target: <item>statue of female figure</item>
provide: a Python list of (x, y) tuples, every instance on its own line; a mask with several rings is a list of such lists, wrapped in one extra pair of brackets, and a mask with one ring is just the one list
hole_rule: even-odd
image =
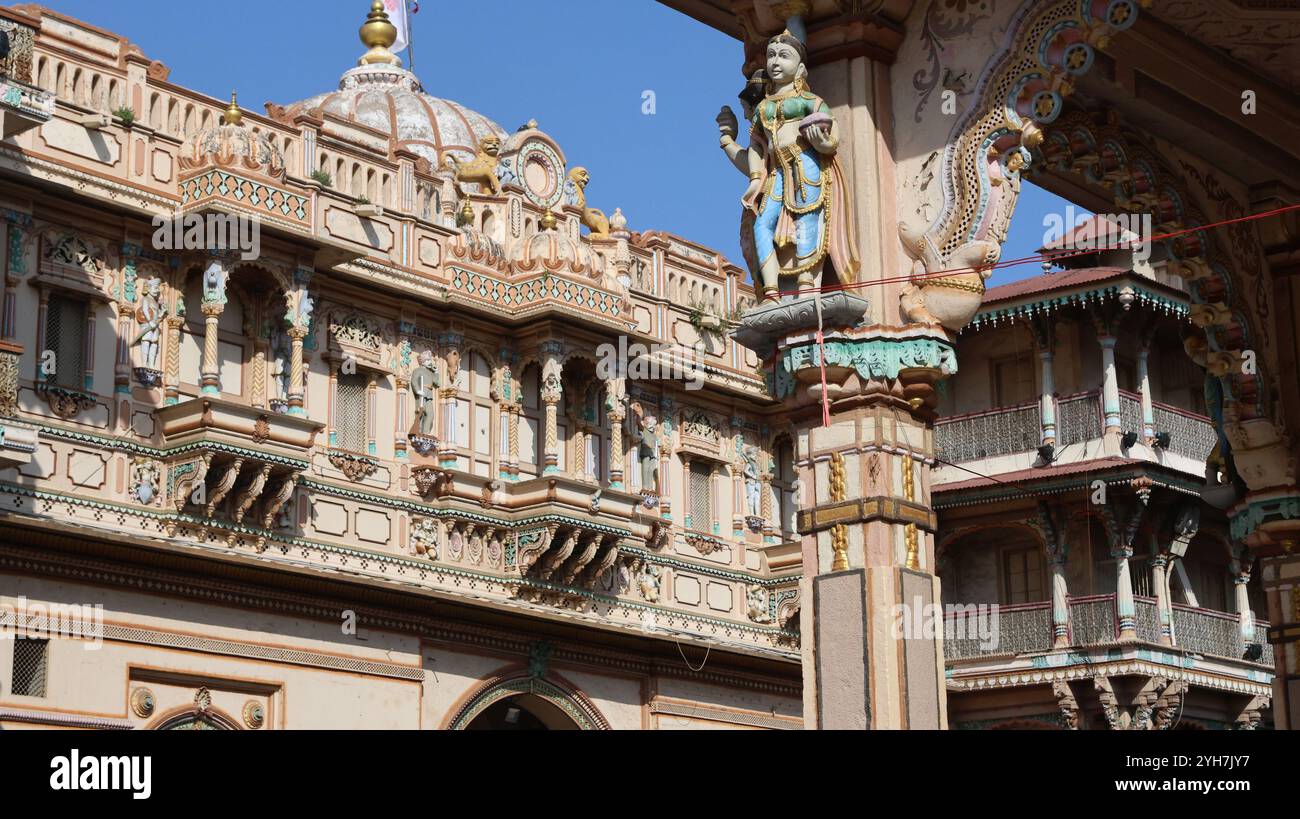
[(632, 439), (638, 446), (637, 453), (640, 470), (642, 492), (657, 495), (659, 491), (658, 481), (659, 475), (659, 434), (657, 428), (657, 419), (652, 415), (646, 414), (639, 402), (632, 404), (633, 417), (635, 418)]
[(824, 266), (828, 255), (840, 284), (855, 283), (859, 267), (850, 194), (836, 158), (840, 132), (827, 104), (808, 89), (805, 45), (787, 31), (769, 40), (766, 65), (767, 93), (753, 113), (748, 162), (750, 183), (741, 202), (755, 214), (754, 243), (761, 278), (760, 293), (764, 299), (777, 301), (781, 277), (794, 277), (799, 289), (821, 287)]

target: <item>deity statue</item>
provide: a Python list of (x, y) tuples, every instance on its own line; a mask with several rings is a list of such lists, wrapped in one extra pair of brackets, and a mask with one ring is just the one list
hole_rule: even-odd
[[(839, 128), (826, 103), (807, 88), (806, 45), (787, 31), (768, 41), (765, 92), (751, 116), (751, 133), (745, 164), (750, 183), (741, 201), (753, 217), (753, 245), (762, 299), (779, 300), (781, 277), (794, 278), (798, 288), (821, 288), (825, 263), (828, 256), (839, 284), (851, 284), (857, 280), (859, 265), (849, 189), (838, 164)], [(732, 157), (728, 131), (732, 118), (729, 109), (717, 116), (724, 150)]]
[(641, 481), (640, 485), (643, 492), (654, 494), (659, 494), (658, 482), (659, 478), (659, 435), (657, 421), (654, 415), (646, 415), (640, 403), (633, 403), (632, 408), (636, 421), (631, 437), (637, 445), (637, 456), (640, 467)]
[(743, 447), (742, 452), (744, 463), (743, 469), (746, 491), (748, 515), (752, 517), (761, 517), (761, 484), (759, 476), (756, 450), (752, 447)]
[(225, 268), (220, 262), (214, 261), (205, 269), (202, 279), (203, 293), (202, 299), (205, 304), (219, 303), (224, 304), (226, 300), (226, 286), (227, 274)]
[(151, 277), (145, 285), (143, 294), (137, 307), (135, 315), (139, 330), (134, 343), (141, 345), (141, 365), (144, 369), (159, 371), (159, 356), (161, 333), (161, 326), (167, 311), (160, 305), (160, 279)]
[(419, 356), (419, 366), (413, 370), (410, 381), (410, 388), (416, 400), (416, 413), (418, 421), (418, 434), (427, 437), (434, 436), (436, 389), (441, 385), (434, 365), (434, 357), (431, 350), (426, 349)]
[(291, 354), (291, 342), (287, 333), (282, 328), (278, 327), (272, 331), (270, 339), (270, 375), (273, 388), (273, 399), (282, 402), (288, 402), (290, 371), (289, 361)]

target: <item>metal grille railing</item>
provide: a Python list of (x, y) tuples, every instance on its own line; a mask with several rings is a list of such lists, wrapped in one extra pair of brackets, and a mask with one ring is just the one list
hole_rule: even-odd
[(1241, 660), (1244, 648), (1240, 632), (1240, 621), (1236, 615), (1180, 606), (1175, 604), (1173, 609), (1174, 640), (1177, 645), (1200, 653)]
[(13, 642), (13, 664), (11, 693), (17, 696), (46, 697), (46, 691), (48, 664), (48, 639), (15, 638)]
[(708, 465), (693, 463), (690, 466), (690, 506), (691, 528), (702, 531), (707, 531), (710, 527), (712, 518), (711, 499), (711, 477), (712, 471)]
[(1155, 433), (1166, 432), (1170, 434), (1170, 443), (1169, 450), (1201, 462), (1207, 458), (1217, 441), (1217, 436), (1210, 418), (1175, 411), (1159, 405), (1154, 405), (1153, 410)]
[(84, 387), (84, 353), (86, 318), (86, 303), (52, 294), (47, 305), (45, 348), (54, 353), (54, 370), (50, 381), (58, 386), (78, 390)]
[(1160, 635), (1159, 610), (1157, 601), (1153, 598), (1134, 598), (1135, 608), (1136, 632), (1139, 640), (1152, 643), (1158, 643)]
[(1263, 649), (1263, 653), (1259, 662), (1271, 667), (1275, 664), (1274, 646), (1268, 642), (1267, 633), (1269, 626), (1268, 622), (1256, 620), (1254, 625), (1253, 642), (1260, 644)]
[(362, 454), (367, 451), (367, 428), (368, 382), (365, 376), (358, 373), (353, 374), (339, 374), (337, 384), (337, 403), (335, 416), (336, 432), (336, 446), (341, 449)]
[(1041, 425), (1038, 402), (986, 413), (937, 421), (934, 428), (935, 453), (942, 459), (956, 463), (1036, 450), (1041, 442)]
[(1114, 594), (1071, 599), (1069, 603), (1073, 644), (1082, 646), (1104, 644), (1114, 642), (1117, 636), (1117, 629)]
[(1099, 393), (1095, 391), (1061, 399), (1057, 403), (1057, 432), (1056, 443), (1058, 447), (1082, 443), (1100, 438), (1103, 431)]
[[(968, 610), (949, 609), (945, 612), (944, 627), (944, 654), (946, 659), (954, 660), (986, 655), (1016, 654), (1048, 651), (1052, 648), (1053, 638), (1050, 602), (1014, 606), (984, 607), (970, 606)], [(997, 611), (996, 616), (990, 614), (994, 607)]]
[(1140, 396), (1125, 392), (1119, 394), (1120, 408), (1121, 432), (1134, 432), (1138, 434), (1141, 441), (1144, 430)]

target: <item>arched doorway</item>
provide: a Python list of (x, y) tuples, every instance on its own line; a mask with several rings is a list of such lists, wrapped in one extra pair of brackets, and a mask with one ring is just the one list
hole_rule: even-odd
[(523, 731), (580, 730), (580, 726), (558, 707), (535, 695), (524, 694), (500, 699), (483, 710), (466, 725), (464, 730), (475, 731)]
[(485, 681), (465, 697), (463, 704), (453, 710), (444, 727), (453, 730), (608, 730), (610, 726), (608, 721), (581, 691), (557, 678), (546, 678), (516, 672), (517, 676), (502, 674)]

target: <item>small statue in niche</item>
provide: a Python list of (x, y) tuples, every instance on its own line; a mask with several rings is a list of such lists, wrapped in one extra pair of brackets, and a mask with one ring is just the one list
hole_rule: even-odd
[[(749, 185), (741, 201), (754, 216), (753, 243), (760, 282), (759, 287), (763, 300), (779, 300), (780, 279), (793, 277), (799, 289), (821, 287), (825, 263), (829, 257), (839, 284), (851, 284), (857, 280), (859, 264), (851, 196), (836, 157), (839, 146), (839, 128), (827, 104), (808, 89), (805, 44), (787, 31), (769, 40), (766, 54), (765, 93), (754, 109), (747, 159)], [(722, 113), (718, 118), (724, 136), (723, 147), (730, 153), (725, 128), (728, 122)]]
[(428, 439), (434, 436), (436, 390), (441, 385), (434, 363), (433, 352), (427, 349), (419, 354), (419, 366), (413, 370), (410, 381), (410, 389), (415, 398), (418, 435)]
[(157, 278), (151, 278), (145, 283), (142, 296), (137, 306), (135, 316), (139, 330), (134, 343), (141, 347), (141, 367), (146, 370), (157, 372), (159, 368), (159, 356), (162, 324), (167, 314), (166, 308), (161, 305), (160, 298), (161, 281)]
[(757, 462), (757, 453), (755, 447), (742, 447), (742, 453), (744, 461), (743, 468), (746, 492), (748, 515), (753, 518), (761, 517), (761, 493), (762, 489)]
[(281, 328), (277, 328), (271, 332), (270, 343), (270, 364), (269, 368), (272, 387), (271, 405), (278, 412), (284, 412), (283, 408), (287, 406), (289, 394), (291, 343), (287, 333)]
[(635, 420), (631, 438), (637, 445), (637, 457), (640, 468), (640, 484), (642, 493), (651, 496), (659, 496), (659, 449), (660, 437), (657, 420), (653, 415), (646, 414), (640, 403), (635, 401), (631, 406), (633, 416)]

